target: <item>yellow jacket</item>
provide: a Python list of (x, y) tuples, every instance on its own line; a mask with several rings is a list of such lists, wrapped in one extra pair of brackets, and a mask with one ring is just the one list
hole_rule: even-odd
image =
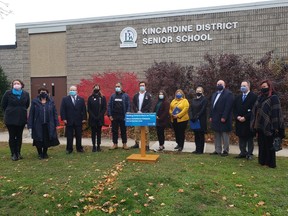
[(177, 115), (177, 122), (181, 122), (188, 121), (189, 119), (188, 110), (189, 112), (189, 103), (187, 99), (183, 98), (181, 99), (173, 99), (171, 103), (170, 104), (170, 108), (169, 112), (171, 117), (171, 122), (173, 122), (173, 119), (172, 114), (173, 110), (177, 107), (181, 110)]

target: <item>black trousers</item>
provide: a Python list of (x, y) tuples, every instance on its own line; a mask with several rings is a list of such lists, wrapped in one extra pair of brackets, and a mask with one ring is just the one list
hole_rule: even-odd
[(205, 152), (204, 151), (205, 138), (205, 134), (204, 131), (194, 131), (195, 138), (196, 152), (201, 153)]
[(276, 154), (274, 149), (273, 151), (273, 136), (268, 136), (264, 135), (264, 133), (260, 131), (259, 133), (258, 131), (258, 145), (259, 151), (258, 160), (259, 164), (264, 165), (266, 165), (272, 168), (275, 168), (276, 166)]
[(177, 145), (183, 149), (185, 140), (185, 133), (188, 121), (181, 122), (177, 122), (177, 120), (174, 120), (172, 124), (173, 126), (174, 131), (176, 140)]
[(100, 146), (101, 142), (101, 138), (102, 126), (96, 125), (97, 126), (92, 126), (91, 129), (91, 137), (93, 146), (95, 146), (96, 142), (96, 134), (97, 136), (97, 146)]
[(21, 155), (22, 139), (23, 132), (25, 125), (20, 126), (12, 125), (6, 125), (7, 128), (9, 133), (9, 145), (11, 153), (11, 155), (16, 154), (18, 156), (20, 153)]
[(253, 141), (253, 137), (239, 137), (239, 143), (240, 155), (247, 156), (245, 155), (249, 156), (253, 155), (254, 145)]
[(83, 149), (82, 144), (82, 125), (80, 126), (72, 125), (74, 126), (66, 126), (66, 130), (67, 142), (66, 150), (72, 152), (73, 150), (73, 143), (74, 133), (75, 131), (76, 145), (76, 149), (77, 151), (81, 151)]
[(165, 141), (165, 127), (160, 126), (156, 126), (157, 134), (158, 139), (160, 147), (161, 146), (163, 146)]
[(121, 119), (113, 119), (112, 124), (112, 138), (113, 144), (118, 144), (118, 136), (119, 126), (120, 128), (122, 142), (123, 144), (125, 143), (126, 145), (127, 141), (127, 135), (126, 130), (125, 121)]

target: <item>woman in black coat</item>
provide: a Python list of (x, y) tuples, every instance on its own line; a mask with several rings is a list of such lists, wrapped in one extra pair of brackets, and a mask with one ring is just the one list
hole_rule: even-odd
[(59, 122), (57, 113), (55, 105), (53, 100), (49, 96), (49, 90), (44, 87), (40, 87), (38, 91), (39, 96), (32, 100), (29, 114), (28, 127), (32, 137), (33, 141), (33, 146), (36, 146), (38, 153), (39, 159), (44, 159), (48, 158), (47, 151), (49, 147), (59, 145), (59, 141), (57, 137), (56, 127), (59, 126)]
[[(91, 132), (92, 132), (91, 136), (93, 148), (92, 146), (92, 152), (101, 151), (100, 147), (101, 143), (101, 137), (102, 127), (104, 123), (104, 116), (107, 108), (106, 99), (104, 95), (103, 96), (100, 90), (100, 87), (97, 83), (93, 88), (93, 94), (89, 96), (88, 101), (89, 126), (91, 127)], [(97, 135), (97, 149), (96, 146), (96, 133)]]
[(29, 93), (23, 90), (24, 84), (20, 79), (14, 79), (11, 84), (12, 89), (5, 92), (2, 99), (2, 108), (4, 112), (4, 122), (8, 130), (9, 134), (9, 145), (11, 153), (11, 160), (15, 161), (22, 158), (21, 154), (22, 138), (23, 130), (27, 121), (27, 110), (30, 104), (30, 98)]
[(200, 121), (200, 128), (196, 129), (193, 129), (195, 137), (195, 140), (196, 150), (191, 153), (198, 154), (203, 154), (205, 141), (205, 134), (207, 131), (207, 106), (208, 102), (206, 98), (204, 97), (203, 92), (204, 94), (204, 89), (200, 86), (199, 85), (196, 89), (196, 98), (194, 98), (190, 104), (189, 117), (190, 115), (190, 123), (195, 122), (198, 120)]
[(165, 91), (161, 90), (160, 90), (158, 95), (158, 99), (157, 103), (154, 108), (154, 112), (156, 113), (156, 125), (157, 135), (159, 143), (159, 147), (158, 151), (162, 151), (166, 148), (164, 146), (165, 138), (165, 134), (164, 132), (170, 120), (169, 110), (170, 106), (169, 102), (166, 101), (167, 97)]

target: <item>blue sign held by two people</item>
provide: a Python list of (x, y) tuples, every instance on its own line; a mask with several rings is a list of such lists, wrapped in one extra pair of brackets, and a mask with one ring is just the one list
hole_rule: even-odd
[(156, 126), (156, 113), (127, 113), (125, 117), (126, 117), (125, 125), (128, 126)]

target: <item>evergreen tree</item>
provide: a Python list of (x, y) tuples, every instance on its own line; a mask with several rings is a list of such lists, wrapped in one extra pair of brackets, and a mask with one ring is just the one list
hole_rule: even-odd
[[(9, 83), (6, 75), (5, 74), (3, 69), (1, 65), (0, 66), (0, 101), (2, 101), (2, 98), (6, 90), (9, 89)], [(3, 117), (3, 111), (1, 107), (0, 109), (0, 119), (4, 118)]]

